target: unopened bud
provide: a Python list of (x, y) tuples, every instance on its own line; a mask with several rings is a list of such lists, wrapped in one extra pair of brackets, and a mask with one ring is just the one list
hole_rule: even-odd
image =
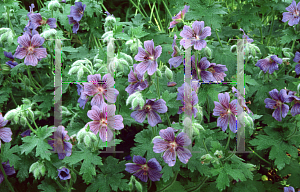
[(135, 185), (137, 189), (137, 190), (141, 192), (142, 190), (142, 186), (140, 182), (136, 181), (135, 180)]
[(162, 77), (162, 73), (161, 73), (160, 69), (157, 69), (156, 74), (157, 72), (157, 75), (159, 78)]
[(214, 154), (216, 156), (219, 158), (223, 158), (223, 152), (218, 150), (216, 150)]
[(166, 66), (165, 73), (165, 74), (168, 80), (171, 81), (173, 80), (173, 72), (167, 67)]
[(206, 154), (202, 156), (201, 157), (200, 159), (202, 164), (206, 163), (210, 163), (210, 162), (213, 158), (210, 154)]

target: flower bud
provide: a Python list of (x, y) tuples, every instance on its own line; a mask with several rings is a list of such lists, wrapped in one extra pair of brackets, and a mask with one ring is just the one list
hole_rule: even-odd
[(69, 116), (73, 114), (66, 108), (68, 107), (62, 106), (61, 105), (62, 109), (62, 114), (66, 116)]
[(18, 124), (19, 122), (19, 114), (17, 114), (17, 115), (13, 117), (13, 120), (15, 124)]
[(0, 38), (0, 43), (1, 41), (3, 45), (4, 40), (6, 40), (9, 34), (9, 32), (5, 32), (7, 33), (2, 34)]
[(173, 80), (173, 72), (167, 67), (166, 66), (165, 73), (165, 74), (168, 80), (171, 81)]
[(79, 80), (80, 80), (84, 73), (83, 68), (80, 68), (77, 73), (77, 76)]
[(223, 158), (223, 152), (218, 150), (216, 150), (214, 154), (216, 156), (219, 158)]
[(157, 68), (157, 72), (156, 70), (157, 75), (159, 78), (162, 77), (162, 73), (161, 73), (160, 69)]
[(202, 164), (205, 164), (203, 163), (209, 164), (213, 158), (210, 154), (206, 154), (202, 156), (201, 157), (200, 159)]
[(27, 119), (23, 116), (21, 116), (20, 119), (20, 124), (24, 126), (26, 125), (26, 123)]
[(78, 144), (79, 144), (83, 142), (84, 143), (86, 147), (91, 147), (91, 143), (97, 141), (97, 138), (95, 134), (88, 130), (85, 129), (87, 128), (83, 128), (78, 132), (76, 138), (77, 136)]
[(132, 182), (129, 182), (128, 184), (130, 192), (131, 191), (133, 190), (133, 186)]
[(136, 180), (135, 182), (135, 186), (137, 189), (137, 190), (141, 192), (142, 190), (142, 186), (140, 182)]
[(193, 124), (193, 136), (199, 136), (200, 134), (199, 128), (198, 130)]
[(54, 1), (49, 2), (48, 6), (48, 10), (54, 10), (54, 11), (58, 8), (60, 8), (60, 5), (58, 1), (56, 0), (52, 0)]
[(140, 92), (138, 91), (135, 92), (128, 97), (126, 101), (126, 105), (127, 105), (132, 102), (133, 99), (137, 97), (142, 96)]
[[(6, 64), (1, 64), (1, 68), (0, 69), (2, 72), (3, 74), (5, 71), (5, 74), (8, 74), (9, 72), (11, 68)], [(6, 73), (7, 71), (8, 73)]]
[(203, 118), (203, 112), (202, 107), (198, 106), (200, 105), (198, 104), (194, 107), (197, 109), (196, 118), (200, 123), (202, 122)]
[(46, 168), (45, 167), (43, 163), (38, 161), (38, 162), (32, 164), (29, 170), (29, 174), (30, 173), (32, 172), (35, 178), (36, 179), (40, 179), (40, 177), (45, 175)]
[(211, 59), (212, 52), (210, 48), (207, 46), (205, 48), (205, 53), (207, 57)]
[(7, 120), (12, 120), (16, 115), (17, 117), (18, 112), (19, 113), (17, 109), (14, 109), (9, 111), (5, 114), (4, 119)]

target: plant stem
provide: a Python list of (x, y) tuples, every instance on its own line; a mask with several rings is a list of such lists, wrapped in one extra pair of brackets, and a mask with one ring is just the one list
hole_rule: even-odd
[(43, 86), (44, 86), (39, 74), (35, 66), (34, 68), (35, 70), (42, 85)]
[[(271, 34), (273, 30), (274, 21), (275, 17), (275, 15), (273, 12), (273, 17), (271, 27), (269, 34), (267, 45), (268, 46), (269, 45), (269, 41), (271, 36)], [(272, 13), (273, 11), (273, 7), (271, 7), (272, 9)]]
[(163, 3), (169, 14), (172, 19), (172, 15), (169, 10), (164, 1), (165, 0), (162, 0)]
[(156, 7), (155, 2), (154, 5), (155, 6), (154, 9), (155, 7), (157, 17), (161, 27), (160, 27), (162, 31), (163, 29), (163, 27), (158, 13), (158, 9)]
[(34, 118), (30, 112), (30, 115), (36, 128), (37, 130), (38, 128), (38, 127), (34, 119)]
[(229, 145), (231, 133), (231, 131), (229, 131), (229, 133), (227, 143), (225, 149), (226, 150)]
[[(18, 106), (14, 98), (12, 93), (10, 91), (10, 95), (13, 101), (17, 108), (17, 106)], [(26, 95), (26, 97), (27, 97), (27, 96)]]
[(32, 133), (33, 131), (36, 135), (37, 133), (31, 126), (27, 120), (26, 118), (26, 122), (29, 127), (32, 131)]
[(203, 144), (205, 148), (207, 155), (209, 152), (206, 146), (204, 139), (203, 140)]
[[(31, 73), (31, 71), (30, 71), (28, 66), (26, 66), (29, 79), (31, 81), (33, 86), (38, 90), (42, 87), (36, 82)], [(39, 88), (34, 84), (36, 83), (39, 87)]]
[(152, 184), (152, 180), (150, 178), (150, 183), (148, 189), (149, 191), (151, 188)]
[(263, 38), (262, 31), (262, 27), (261, 26), (259, 27), (261, 38), (261, 44), (263, 44)]
[(178, 173), (178, 171), (175, 171), (175, 175), (173, 181), (168, 185), (162, 189), (157, 191), (158, 192), (162, 192), (166, 190), (168, 188), (176, 181)]
[(138, 10), (145, 19), (145, 16), (137, 5), (131, 0), (129, 1), (137, 8), (135, 9), (139, 9)]
[[(26, 86), (26, 84), (18, 75), (19, 81), (20, 79), (25, 86), (25, 94), (26, 92), (25, 96), (27, 97), (27, 94), (26, 89), (27, 91)], [(34, 91), (29, 88), (31, 88), (30, 85), (28, 89), (34, 94), (36, 95), (38, 94), (34, 92)]]
[(209, 177), (210, 176), (206, 176), (202, 182), (196, 187), (194, 189), (188, 190), (191, 191), (195, 191), (199, 190), (202, 186), (207, 180)]
[(13, 32), (15, 34), (13, 27), (10, 20), (10, 15), (9, 14), (10, 12), (9, 7), (6, 6), (6, 10), (9, 24), (9, 27)]
[(249, 146), (248, 148), (252, 151), (253, 151), (253, 153), (257, 156), (262, 160), (267, 163), (271, 165), (271, 163), (263, 158), (255, 152), (252, 150)]
[[(142, 10), (143, 10), (145, 15), (148, 17), (148, 16), (142, 5), (141, 6)], [(139, 1), (138, 7), (139, 5), (140, 7), (140, 0)]]
[(55, 178), (54, 180), (61, 189), (66, 190), (66, 188), (61, 185)]
[(294, 39), (293, 42), (291, 49), (291, 52), (293, 52), (293, 50), (296, 39)]
[(223, 47), (222, 44), (218, 35), (217, 28), (216, 31), (215, 29), (216, 33), (219, 43), (223, 49)]

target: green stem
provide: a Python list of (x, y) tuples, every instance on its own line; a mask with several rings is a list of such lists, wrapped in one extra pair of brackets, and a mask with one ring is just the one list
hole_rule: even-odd
[(36, 135), (37, 133), (31, 126), (27, 120), (26, 118), (26, 122), (29, 127), (32, 131), (32, 133), (33, 131)]
[(222, 44), (218, 35), (217, 28), (216, 31), (215, 29), (216, 33), (219, 43), (223, 49), (223, 47)]
[(193, 189), (188, 190), (191, 191), (195, 191), (199, 190), (202, 186), (207, 180), (209, 177), (210, 176), (206, 176), (202, 182), (196, 187)]
[(37, 129), (39, 129), (34, 119), (34, 118), (31, 113), (29, 113), (36, 128)]
[(44, 86), (39, 74), (39, 73), (36, 68), (35, 66), (34, 68), (35, 70), (42, 85), (43, 86)]
[(158, 9), (156, 8), (155, 2), (154, 5), (155, 7), (154, 7), (156, 11), (156, 13), (159, 23), (161, 27), (160, 27), (162, 31), (163, 29), (163, 27), (158, 13)]
[(252, 151), (253, 151), (253, 153), (257, 156), (262, 160), (267, 163), (271, 165), (271, 163), (263, 158), (255, 152), (252, 150), (249, 146), (248, 148)]
[[(29, 79), (32, 83), (32, 84), (38, 91), (41, 87), (42, 88), (35, 80), (32, 75), (30, 69), (29, 71), (29, 66), (26, 66)], [(37, 85), (39, 86), (39, 88), (36, 86)], [(36, 82), (36, 85), (35, 84)]]
[(164, 1), (165, 0), (162, 0), (163, 3), (169, 14), (172, 19), (172, 15), (169, 10)]
[(58, 182), (55, 178), (54, 180), (61, 189), (66, 190), (66, 188), (62, 186), (59, 182), (59, 180)]
[(139, 9), (138, 10), (145, 19), (146, 17), (145, 16), (137, 5), (131, 0), (129, 1), (137, 8), (135, 9)]
[(152, 184), (152, 180), (150, 178), (150, 183), (148, 189), (149, 191), (151, 188)]
[(262, 31), (262, 27), (261, 26), (259, 27), (261, 38), (261, 44), (263, 44), (263, 38)]
[(157, 191), (158, 192), (163, 192), (164, 191), (171, 186), (172, 186), (172, 184), (176, 181), (178, 173), (178, 171), (175, 171), (175, 175), (173, 181), (168, 185), (162, 189)]
[[(26, 89), (26, 84), (18, 75), (19, 80), (21, 80), (21, 81), (25, 86), (25, 95), (27, 98), (27, 91), (26, 93), (27, 87)], [(36, 95), (38, 94), (33, 91), (34, 90), (29, 89), (31, 88), (30, 85), (28, 89), (34, 94)]]
[(207, 155), (209, 152), (206, 146), (204, 139), (203, 140), (203, 144), (205, 148)]
[(100, 3), (102, 7), (105, 11), (108, 11), (106, 8), (103, 4), (104, 3)]
[(142, 5), (140, 6), (140, 2), (140, 0), (139, 0), (138, 5), (139, 6), (143, 9), (141, 10), (143, 10), (145, 15), (148, 17), (149, 17), (144, 9)]
[(234, 151), (231, 155), (221, 161), (224, 162), (232, 157), (235, 153), (233, 153), (237, 150), (235, 148)]
[(293, 42), (291, 49), (291, 52), (293, 52), (293, 50), (296, 39), (294, 39)]
[(74, 170), (76, 169), (72, 167), (72, 171), (73, 171), (79, 176), (80, 175), (78, 171)]
[[(274, 21), (275, 17), (275, 14), (273, 13), (273, 17), (271, 27), (269, 34), (267, 45), (268, 46), (269, 45), (269, 41), (271, 37), (271, 34), (273, 30)], [(272, 8), (272, 12), (273, 11), (273, 7), (270, 8)]]
[(150, 9), (151, 9), (150, 17), (150, 20), (148, 21), (153, 22), (151, 20), (152, 18), (154, 6), (154, 2), (152, 7), (153, 8), (151, 8), (151, 4), (150, 4), (149, 0), (148, 0), (148, 4)]
[(278, 75), (284, 68), (285, 70), (285, 68), (284, 64), (282, 67), (278, 72)]
[[(0, 158), (0, 168), (5, 180), (5, 181), (12, 192), (14, 192), (14, 189), (9, 181), (2, 165), (2, 158)], [(3, 145), (3, 143), (0, 148), (1, 150), (1, 157), (3, 152), (2, 148)]]
[(231, 131), (229, 131), (229, 133), (227, 143), (225, 149), (226, 150), (229, 145), (231, 133)]
[(9, 7), (6, 6), (6, 10), (9, 24), (9, 27), (13, 32), (15, 34), (12, 24), (11, 24), (9, 12), (10, 12)]
[[(10, 92), (10, 95), (13, 101), (17, 108), (17, 106), (18, 106), (13, 96), (12, 92)], [(26, 95), (26, 97), (27, 97), (27, 96)]]
[(295, 126), (295, 129), (293, 133), (287, 136), (285, 140), (287, 140), (294, 135), (297, 131), (297, 126)]

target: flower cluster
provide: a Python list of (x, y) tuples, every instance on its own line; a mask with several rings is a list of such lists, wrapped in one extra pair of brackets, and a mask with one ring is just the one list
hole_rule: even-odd
[(82, 18), (86, 7), (86, 5), (82, 5), (82, 2), (75, 2), (75, 6), (71, 6), (71, 8), (70, 15), (67, 15), (67, 16), (69, 19), (69, 24), (74, 24), (73, 27), (73, 33), (77, 34), (77, 32), (79, 29), (79, 22)]

